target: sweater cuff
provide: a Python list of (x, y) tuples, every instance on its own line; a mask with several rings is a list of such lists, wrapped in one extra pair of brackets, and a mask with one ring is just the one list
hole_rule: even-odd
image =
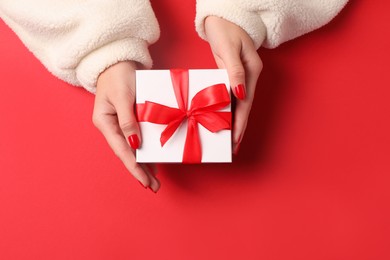
[(128, 38), (116, 41), (101, 47), (95, 50), (84, 57), (78, 65), (75, 71), (77, 79), (84, 88), (92, 93), (96, 93), (96, 83), (99, 76), (105, 69), (121, 61), (134, 61), (138, 62), (144, 66), (144, 68), (148, 69), (152, 67), (152, 61), (148, 49), (148, 43), (144, 40), (136, 38)]
[(266, 28), (258, 13), (244, 9), (238, 4), (234, 1), (218, 0), (197, 0), (197, 14), (195, 20), (195, 24), (196, 30), (201, 38), (207, 41), (207, 37), (205, 31), (205, 25), (204, 27), (205, 19), (209, 16), (216, 16), (222, 18), (231, 22), (237, 25), (247, 32), (250, 37), (251, 37), (257, 50), (261, 46), (266, 37)]

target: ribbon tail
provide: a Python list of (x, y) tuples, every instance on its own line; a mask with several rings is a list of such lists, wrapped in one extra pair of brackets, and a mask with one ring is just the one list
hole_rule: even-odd
[(160, 139), (161, 146), (162, 148), (165, 144), (171, 137), (174, 134), (181, 124), (183, 122), (184, 116), (181, 117), (169, 123), (162, 133)]
[(199, 134), (198, 125), (195, 119), (189, 119), (188, 122), (187, 132), (187, 136), (184, 149), (183, 158), (183, 163), (189, 164), (192, 163), (201, 163), (202, 157), (201, 144)]

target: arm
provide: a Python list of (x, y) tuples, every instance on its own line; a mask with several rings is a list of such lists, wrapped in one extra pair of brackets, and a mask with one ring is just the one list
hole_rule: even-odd
[(152, 63), (147, 47), (159, 38), (159, 30), (157, 22), (148, 0), (64, 0), (60, 1), (44, 0), (27, 1), (15, 0), (0, 0), (0, 16), (15, 32), (31, 52), (56, 76), (73, 85), (80, 85), (91, 92), (96, 92), (93, 119), (94, 124), (102, 133), (115, 154), (121, 159), (126, 168), (144, 187), (148, 187), (156, 193), (161, 185), (153, 172), (152, 167), (135, 163), (134, 150), (141, 144), (141, 136), (133, 110), (135, 99), (135, 71), (136, 67), (150, 68)]
[(327, 1), (319, 0), (215, 0), (211, 1), (205, 0), (197, 0), (197, 12), (195, 21), (196, 29), (200, 37), (208, 41), (218, 67), (227, 69), (234, 95), (239, 99), (235, 110), (233, 130), (233, 150), (236, 154), (244, 134), (253, 100), (258, 78), (262, 69), (262, 62), (256, 51), (261, 46), (269, 48), (274, 48), (286, 41), (293, 39), (320, 27), (329, 22), (344, 7), (348, 0), (331, 0)]
[(43, 63), (46, 68), (56, 76), (73, 85), (82, 86), (91, 92), (95, 92), (98, 75), (110, 66), (120, 61), (131, 60), (138, 62), (147, 68), (151, 68), (152, 62), (147, 47), (159, 38), (159, 27), (148, 0), (89, 0), (85, 1), (67, 0), (60, 1), (42, 0), (29, 1), (13, 0), (0, 0), (0, 16), (19, 37), (31, 52)]
[(254, 43), (256, 49), (262, 46), (268, 48), (274, 48), (287, 41), (293, 39), (316, 29), (326, 24), (336, 16), (346, 4), (349, 0), (331, 0), (327, 1), (319, 0), (223, 0), (215, 0), (211, 1), (205, 0), (197, 0), (197, 13), (195, 22), (197, 31), (202, 38), (207, 40), (205, 29), (205, 19), (209, 16), (215, 16), (223, 18), (239, 26), (250, 36)]

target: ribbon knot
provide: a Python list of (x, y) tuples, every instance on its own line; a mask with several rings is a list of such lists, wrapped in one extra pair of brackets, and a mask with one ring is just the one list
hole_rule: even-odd
[(188, 109), (188, 93), (189, 81), (188, 70), (178, 70), (170, 70), (172, 83), (177, 103), (179, 108), (174, 108), (146, 100), (144, 104), (137, 104), (137, 116), (139, 122), (149, 122), (159, 124), (166, 124), (167, 126), (161, 134), (160, 141), (162, 147), (167, 142), (186, 119), (188, 124), (187, 129), (187, 133), (183, 155), (183, 163), (201, 163), (202, 157), (201, 144), (199, 135), (198, 124), (199, 123), (211, 132), (215, 133), (221, 130), (227, 129), (231, 129), (231, 112), (218, 111), (230, 104), (230, 97), (225, 84), (218, 84), (207, 87), (197, 93), (191, 101), (190, 107)]

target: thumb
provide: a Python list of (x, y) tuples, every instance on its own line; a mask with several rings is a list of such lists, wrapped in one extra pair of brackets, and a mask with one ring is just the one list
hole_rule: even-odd
[(133, 103), (132, 105), (131, 99), (124, 97), (116, 101), (115, 107), (117, 114), (120, 127), (131, 148), (136, 149), (140, 148), (141, 142), (141, 138), (139, 126), (134, 113)]
[(243, 100), (244, 100), (246, 96), (245, 77), (245, 70), (240, 57), (240, 53), (238, 52), (229, 52), (231, 53), (227, 53), (224, 57), (220, 57), (227, 71), (229, 79), (233, 93), (238, 99)]

